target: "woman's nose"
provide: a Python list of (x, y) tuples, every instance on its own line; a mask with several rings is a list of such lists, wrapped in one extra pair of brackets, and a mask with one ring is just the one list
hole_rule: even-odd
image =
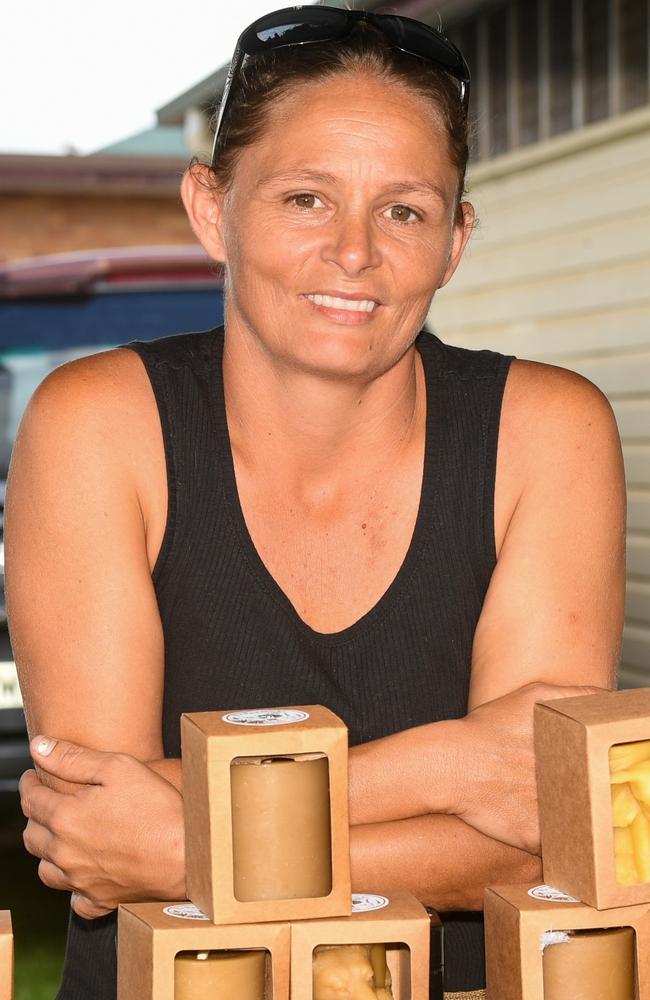
[(377, 241), (377, 234), (372, 219), (362, 212), (350, 212), (333, 219), (326, 244), (323, 249), (324, 258), (336, 264), (351, 277), (369, 268), (377, 267), (382, 261)]

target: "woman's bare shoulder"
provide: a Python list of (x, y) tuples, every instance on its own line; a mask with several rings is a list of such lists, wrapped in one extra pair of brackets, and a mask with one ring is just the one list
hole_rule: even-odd
[(46, 406), (64, 411), (82, 406), (90, 411), (118, 417), (132, 404), (136, 404), (151, 395), (151, 386), (143, 364), (136, 352), (126, 348), (115, 348), (66, 362), (49, 373), (36, 390), (30, 402), (32, 408)]
[(608, 399), (597, 386), (579, 373), (557, 366), (540, 362), (516, 359), (511, 365), (504, 396), (501, 428), (505, 441), (531, 454), (551, 451), (560, 458), (564, 454), (573, 454), (589, 442), (591, 448), (610, 450), (620, 446), (615, 417)]
[(100, 447), (101, 453), (115, 443), (123, 457), (151, 445), (152, 436), (159, 436), (160, 432), (153, 390), (142, 361), (134, 351), (126, 348), (116, 348), (67, 362), (50, 373), (36, 389), (25, 411), (17, 437), (16, 445), (19, 450), (25, 437), (42, 440), (45, 447), (55, 443), (58, 452), (66, 442), (75, 447)]

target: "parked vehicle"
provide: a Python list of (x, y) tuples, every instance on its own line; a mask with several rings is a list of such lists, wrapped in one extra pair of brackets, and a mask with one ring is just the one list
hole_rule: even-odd
[(223, 286), (221, 273), (199, 246), (178, 246), (99, 249), (0, 263), (0, 791), (15, 788), (21, 772), (30, 765), (22, 703), (8, 635), (4, 595), (4, 549), (1, 538), (6, 480), (11, 451), (22, 414), (34, 390), (48, 373), (66, 361), (111, 348), (134, 339), (149, 339), (185, 331), (211, 328), (223, 321)]

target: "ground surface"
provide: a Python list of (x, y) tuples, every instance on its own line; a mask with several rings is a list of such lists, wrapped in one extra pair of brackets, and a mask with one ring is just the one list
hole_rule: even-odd
[(1, 793), (0, 798), (0, 909), (10, 909), (13, 918), (16, 963), (15, 1000), (54, 1000), (57, 990), (63, 961), (69, 905), (69, 895), (48, 889), (40, 883), (37, 874), (37, 860), (28, 855), (22, 844), (22, 832), (25, 822), (20, 809), (17, 793)]

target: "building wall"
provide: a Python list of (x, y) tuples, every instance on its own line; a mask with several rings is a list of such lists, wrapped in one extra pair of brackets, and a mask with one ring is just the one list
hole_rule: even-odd
[(168, 197), (82, 196), (69, 194), (32, 195), (13, 193), (0, 194), (0, 258), (13, 259), (50, 253), (117, 246), (183, 244), (195, 242), (179, 196)]
[(650, 169), (650, 107), (477, 166), (470, 178), (470, 197), (478, 211), (480, 225), (452, 282), (436, 296), (429, 323), (444, 341), (472, 348), (489, 348), (567, 367), (585, 375), (605, 392), (613, 405), (623, 442), (628, 490), (628, 586), (621, 686), (650, 685)]

